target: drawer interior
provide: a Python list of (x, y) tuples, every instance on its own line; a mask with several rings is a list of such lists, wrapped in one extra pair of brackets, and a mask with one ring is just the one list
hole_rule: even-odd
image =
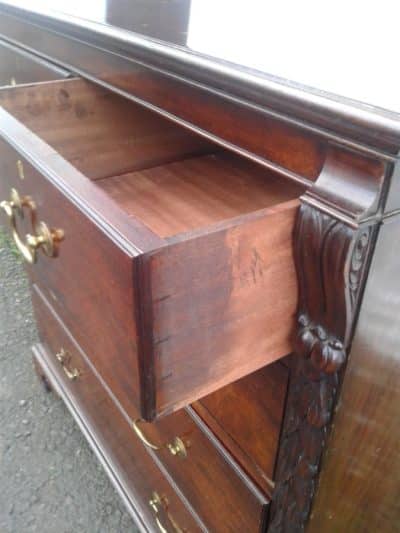
[(265, 492), (271, 495), (274, 485), (274, 471), (286, 398), (289, 370), (286, 365), (279, 361), (265, 367), (210, 394), (194, 403), (192, 407), (210, 428), (224, 446), (236, 459), (242, 467)]
[(304, 189), (295, 184), (283, 183), (271, 171), (244, 159), (136, 104), (80, 79), (76, 79), (37, 86), (22, 87), (0, 91), (0, 104), (117, 202), (126, 214), (139, 220), (162, 239), (183, 233), (207, 227), (218, 222), (282, 203), (298, 197)]

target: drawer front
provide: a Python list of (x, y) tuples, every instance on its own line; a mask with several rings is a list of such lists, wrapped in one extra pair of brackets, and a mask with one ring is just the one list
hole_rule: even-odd
[[(136, 343), (136, 326), (133, 314), (134, 297), (132, 263), (132, 256), (115, 243), (109, 235), (102, 231), (56, 187), (6, 143), (0, 141), (0, 165), (1, 171), (0, 190), (2, 199), (10, 197), (10, 187), (16, 187), (22, 196), (28, 195), (34, 200), (38, 219), (44, 221), (50, 227), (62, 229), (65, 235), (56, 257), (47, 257), (42, 251), (38, 252), (37, 263), (32, 265), (25, 263), (31, 282), (37, 284), (84, 350), (89, 353), (97, 369), (121, 402), (127, 401), (137, 406), (139, 402), (139, 383)], [(24, 240), (27, 233), (32, 233), (31, 210), (26, 207), (24, 219), (17, 217), (18, 231)], [(17, 160), (23, 163), (23, 180), (18, 172)], [(2, 222), (6, 224), (6, 216), (2, 212)]]
[[(200, 429), (201, 421), (194, 415), (182, 410), (152, 424), (137, 422), (141, 438), (135, 434), (130, 417), (125, 414), (126, 420), (130, 420), (125, 446), (130, 449), (132, 443), (142, 448), (142, 453), (147, 450), (159, 466), (168, 473), (174, 484), (193, 508), (196, 514), (209, 531), (230, 531), (245, 530), (251, 532), (258, 532), (265, 521), (269, 502), (249, 480), (206, 428)], [(38, 287), (33, 287), (33, 299), (40, 337), (55, 361), (54, 357), (58, 352), (58, 357), (65, 360), (58, 364), (64, 371), (63, 379), (67, 387), (87, 403), (86, 409), (92, 409), (92, 405), (97, 401), (90, 393), (91, 386), (87, 385), (89, 379), (93, 382), (92, 374), (78, 346), (65, 329), (52, 310)]]
[(63, 69), (49, 63), (31, 54), (0, 40), (0, 86), (15, 85), (53, 80), (69, 77), (69, 73)]
[(34, 348), (35, 358), (50, 383), (63, 399), (72, 412), (113, 482), (125, 501), (129, 510), (142, 528), (149, 531), (166, 531), (170, 533), (203, 531), (205, 526), (195, 520), (177, 495), (173, 487), (166, 479), (144, 448), (132, 435), (132, 430), (128, 421), (104, 389), (90, 368), (75, 341), (41, 296), (39, 291), (33, 287), (33, 301), (42, 344)]

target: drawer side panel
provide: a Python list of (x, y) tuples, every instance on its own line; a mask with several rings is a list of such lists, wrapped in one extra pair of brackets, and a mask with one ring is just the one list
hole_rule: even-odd
[(156, 411), (161, 413), (174, 410), (222, 387), (288, 354), (291, 350), (291, 336), (297, 304), (297, 282), (293, 259), (293, 229), (299, 201), (295, 200), (242, 217), (233, 224), (196, 237), (191, 236), (147, 255), (149, 274), (153, 321), (153, 340), (156, 396), (157, 400)]

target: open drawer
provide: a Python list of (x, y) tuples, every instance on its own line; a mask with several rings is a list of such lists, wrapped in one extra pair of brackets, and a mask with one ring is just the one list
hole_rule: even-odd
[(8, 43), (4, 41), (0, 40), (0, 86), (16, 85), (54, 80), (66, 78), (70, 76), (69, 72), (53, 64)]
[[(286, 355), (290, 350), (290, 337), (297, 300), (297, 286), (292, 253), (292, 231), (302, 189), (274, 176), (272, 172), (248, 162), (140, 106), (82, 80), (68, 80), (32, 86), (8, 88), (0, 90), (1, 176), (0, 190), (5, 220), (8, 216), (16, 243), (29, 264), (28, 273), (52, 304), (118, 399), (127, 392), (146, 420), (177, 409)], [(24, 161), (22, 171), (17, 172), (16, 160)]]

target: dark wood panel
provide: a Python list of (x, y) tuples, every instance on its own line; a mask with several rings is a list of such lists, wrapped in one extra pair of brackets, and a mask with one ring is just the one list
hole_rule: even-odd
[(177, 162), (98, 181), (97, 183), (131, 216), (138, 218), (155, 233), (164, 238), (180, 233), (209, 226), (221, 221), (297, 198), (302, 194), (303, 188), (295, 184), (285, 184), (269, 171), (226, 152), (217, 154), (191, 158)]
[(247, 472), (268, 494), (272, 494), (274, 474), (274, 470), (286, 397), (288, 374), (288, 369), (279, 362), (270, 365), (209, 395), (195, 403), (193, 407), (217, 437), (239, 462)]
[(0, 91), (0, 105), (53, 148), (61, 155), (89, 178), (98, 179), (181, 159), (182, 157), (216, 150), (214, 145), (152, 112), (119, 96), (81, 79), (72, 79), (59, 82), (21, 87), (5, 88)]
[[(295, 362), (289, 389), (289, 398), (283, 433), (270, 531), (302, 530), (308, 518), (320, 466), (358, 311), (358, 305), (389, 183), (392, 179), (392, 192), (397, 190), (397, 175), (376, 161), (327, 147), (325, 138), (334, 136), (331, 131), (306, 132), (301, 126), (271, 113), (272, 100), (262, 109), (247, 106), (220, 92), (231, 86), (224, 84), (214, 92), (121, 57), (110, 56), (76, 41), (63, 48), (62, 37), (15, 21), (8, 29), (1, 20), (0, 29), (45, 51), (50, 46), (62, 61), (78, 57), (77, 69), (118, 91), (141, 101), (184, 125), (248, 155), (294, 180), (305, 181), (317, 179), (317, 184), (305, 198), (299, 215), (296, 236), (297, 271), (301, 289)], [(136, 333), (140, 341), (141, 398), (145, 415), (150, 419), (158, 412), (168, 412), (281, 356), (289, 349), (289, 334), (295, 304), (290, 233), (298, 204), (293, 202), (290, 207), (284, 206), (218, 225), (205, 231), (178, 238), (168, 238), (168, 247), (138, 223), (138, 233), (147, 248), (161, 248), (146, 255), (133, 267), (123, 266), (124, 285), (129, 273), (135, 276), (135, 286), (126, 296), (133, 300), (137, 289), (139, 324)], [(314, 117), (306, 105), (300, 116), (348, 136), (334, 142), (372, 144), (383, 159), (398, 152), (398, 124), (391, 117), (378, 114), (372, 118), (367, 109), (356, 108), (351, 123), (339, 119), (341, 108), (333, 101), (326, 120), (318, 115), (318, 108), (313, 100)], [(353, 481), (347, 484), (348, 490), (357, 492), (356, 502), (372, 513), (374, 506), (380, 510), (367, 522), (354, 522), (366, 528), (372, 525), (390, 530), (399, 513), (395, 499), (381, 496), (398, 490), (389, 474), (386, 484), (373, 471), (360, 489)], [(371, 397), (378, 412), (383, 410), (380, 400), (391, 385), (391, 372), (396, 373), (397, 361), (383, 368), (375, 361), (379, 348), (372, 354), (356, 339), (354, 346), (368, 355), (366, 371), (350, 374), (357, 378), (374, 375), (376, 381), (367, 393), (360, 387), (351, 388), (358, 424), (370, 407)], [(376, 452), (387, 439), (385, 431), (373, 433), (357, 424), (353, 439), (367, 436), (371, 444), (360, 450), (372, 455), (368, 462), (389, 472), (394, 462), (387, 450)], [(331, 528), (334, 520), (341, 520), (348, 528), (355, 511), (349, 507), (342, 513), (324, 514), (331, 505), (326, 489), (321, 522)], [(143, 250), (128, 239), (122, 239), (130, 260)], [(50, 150), (46, 155), (56, 160), (56, 173), (69, 168)], [(343, 481), (348, 462), (330, 473)], [(135, 237), (133, 227), (118, 215), (117, 223)], [(108, 383), (120, 387), (120, 375), (108, 375)], [(272, 250), (276, 256), (265, 266), (264, 255)], [(394, 192), (387, 206), (394, 210), (396, 201)], [(92, 217), (90, 222), (104, 224), (102, 217)], [(381, 416), (387, 428), (394, 415), (389, 409), (390, 421)], [(372, 153), (371, 146), (358, 146), (359, 150)], [(261, 245), (254, 236), (254, 231), (263, 237)], [(293, 109), (279, 107), (282, 113), (292, 113)], [(93, 153), (89, 162), (98, 170)], [(100, 251), (109, 252), (108, 246), (100, 244)], [(105, 206), (115, 211), (104, 195)], [(354, 444), (344, 439), (348, 451)], [(363, 131), (363, 120), (367, 120), (368, 130)], [(102, 167), (97, 178), (107, 175)], [(385, 381), (378, 384), (375, 373)], [(121, 390), (121, 396), (125, 402), (126, 391)], [(275, 218), (284, 213), (284, 221)], [(107, 228), (113, 231), (112, 219)], [(371, 409), (371, 418), (378, 417)], [(390, 452), (395, 445), (389, 441)]]
[[(204, 531), (204, 526), (196, 521), (177, 496), (174, 486), (170, 484), (141, 445), (133, 436), (129, 422), (117, 407), (96, 378), (78, 346), (68, 332), (35, 290), (33, 290), (33, 300), (39, 331), (43, 344), (34, 348), (35, 358), (50, 383), (65, 402), (80, 426), (134, 518), (143, 531), (158, 531), (156, 516), (149, 503), (155, 490), (162, 498), (165, 506), (157, 516), (160, 521), (168, 531), (174, 531), (171, 520), (185, 531)], [(81, 373), (76, 380), (69, 380), (55, 356), (63, 347), (70, 356), (65, 368), (69, 370), (76, 369)], [(44, 441), (47, 435), (43, 434)]]
[(320, 487), (317, 493), (309, 526), (310, 533), (345, 531), (350, 533), (367, 532), (396, 533), (400, 523), (400, 431), (399, 427), (400, 377), (399, 335), (400, 327), (400, 296), (398, 280), (400, 265), (397, 243), (400, 227), (399, 216), (384, 223), (380, 231), (363, 301), (335, 418), (334, 426), (320, 476)]
[[(287, 171), (288, 177), (293, 172), (293, 178), (315, 181), (322, 166), (325, 148), (324, 142), (311, 134), (303, 131), (295, 126), (282, 122), (264, 114), (260, 114), (253, 109), (229, 99), (222, 102), (212, 94), (198, 86), (191, 86), (189, 94), (187, 88), (177, 80), (137, 65), (132, 72), (132, 66), (124, 65), (112, 67), (100, 79), (110, 87), (114, 86), (128, 95), (132, 94), (137, 98), (154, 106), (207, 133), (239, 150), (244, 150), (264, 164), (272, 163)], [(174, 99), (167, 98), (167, 94), (174, 94)]]
[(57, 67), (42, 59), (24, 51), (3, 41), (0, 41), (0, 86), (14, 85), (55, 80), (68, 77), (70, 73), (63, 69)]

